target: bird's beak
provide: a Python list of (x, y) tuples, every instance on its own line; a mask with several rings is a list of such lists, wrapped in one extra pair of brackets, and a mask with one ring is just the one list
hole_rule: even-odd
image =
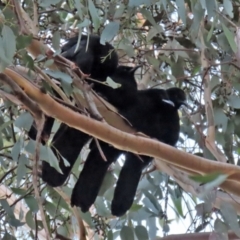
[(163, 99), (162, 101), (173, 106), (174, 108), (175, 106), (175, 104), (170, 100)]
[(138, 65), (133, 68), (132, 69), (130, 72), (133, 73), (139, 68), (143, 66), (142, 65)]

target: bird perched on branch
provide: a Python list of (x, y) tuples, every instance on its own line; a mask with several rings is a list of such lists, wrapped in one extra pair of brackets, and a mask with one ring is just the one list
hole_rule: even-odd
[[(88, 36), (82, 35), (79, 44), (78, 41), (78, 36), (68, 39), (67, 43), (62, 48), (62, 56), (63, 56), (77, 64), (78, 67), (86, 74), (90, 74), (92, 78), (95, 78), (100, 81), (105, 81), (107, 77), (111, 75), (116, 70), (118, 63), (118, 56), (113, 46), (108, 43), (104, 45), (100, 44), (100, 37), (93, 35)], [(53, 138), (52, 145), (52, 150), (59, 159), (59, 165), (63, 173), (64, 174), (59, 173), (55, 168), (51, 167), (49, 163), (43, 161), (42, 168), (42, 177), (45, 182), (54, 187), (62, 185), (68, 176), (72, 167), (74, 164), (82, 148), (89, 138), (89, 136), (75, 129), (69, 127), (65, 124), (62, 123)], [(46, 119), (42, 133), (42, 144), (45, 144), (51, 132), (54, 122), (54, 118), (46, 116)], [(29, 130), (28, 135), (31, 139), (36, 140), (37, 130), (34, 123)], [(65, 166), (62, 157), (66, 158), (69, 162), (70, 166)]]
[[(59, 165), (63, 173), (63, 174), (59, 173), (56, 169), (50, 166), (47, 162), (43, 161), (42, 166), (42, 179), (50, 185), (54, 187), (60, 186), (64, 183), (68, 176), (81, 150), (91, 136), (88, 135), (76, 129), (70, 127), (63, 123), (60, 126), (60, 127), (53, 137), (52, 144), (52, 150), (59, 159)], [(117, 68), (116, 72), (119, 72), (121, 76), (125, 76), (127, 78), (121, 78), (117, 81), (122, 85), (117, 91), (109, 87), (103, 85), (108, 93), (112, 96), (116, 97), (116, 99), (120, 99), (124, 96), (121, 88), (127, 88), (126, 95), (128, 92), (137, 91), (137, 87), (135, 84), (134, 74), (135, 68), (121, 66)], [(94, 151), (97, 151), (98, 157), (101, 161), (103, 161), (94, 141), (90, 145), (90, 149), (91, 151), (88, 158), (89, 159), (91, 158), (91, 154), (94, 154)], [(134, 81), (134, 84), (124, 83), (124, 81), (120, 82), (120, 79), (125, 80)], [(64, 162), (62, 158), (63, 157), (69, 162), (70, 166), (65, 166)], [(104, 153), (108, 159), (112, 159), (112, 157), (108, 156), (108, 152)], [(106, 143), (99, 141), (101, 146), (106, 144)]]
[[(132, 125), (136, 130), (173, 146), (175, 145), (178, 139), (179, 131), (179, 119), (177, 110), (185, 100), (185, 94), (180, 88), (171, 88), (166, 91), (161, 89), (153, 89), (137, 91), (137, 87), (134, 77), (135, 68), (119, 66), (113, 73), (109, 74), (114, 81), (121, 84), (120, 88), (114, 89), (98, 83), (94, 83), (94, 89), (107, 99), (109, 102), (119, 109), (120, 114), (124, 116)], [(102, 150), (107, 160), (103, 160), (94, 141), (90, 145), (91, 150), (89, 154), (83, 169), (74, 187), (71, 199), (71, 204), (79, 206), (85, 213), (93, 203), (94, 203), (106, 172), (111, 163), (115, 161), (124, 152), (114, 148), (106, 143), (99, 141)], [(58, 152), (70, 162), (70, 167), (66, 167), (60, 158), (60, 167), (64, 174), (59, 173), (47, 163), (43, 166), (43, 179), (49, 184), (53, 186), (58, 186), (63, 184), (76, 160), (78, 155), (89, 136), (75, 129), (70, 128), (62, 124), (56, 135), (56, 141), (53, 141), (54, 147)], [(145, 156), (137, 156), (131, 153), (126, 153), (126, 160), (119, 176), (112, 203), (112, 213), (117, 216), (123, 215), (132, 205), (138, 184), (142, 171), (153, 158)], [(86, 38), (81, 41), (80, 49), (76, 51), (77, 43), (77, 38), (70, 40), (63, 48), (63, 56), (76, 63), (84, 73), (91, 74), (91, 77), (95, 78), (100, 81), (105, 81), (106, 77), (100, 76), (95, 76), (101, 73), (99, 66), (89, 67), (86, 63), (88, 62), (93, 63), (92, 56), (94, 55), (92, 50), (87, 53), (81, 53), (83, 45), (87, 43)], [(103, 47), (97, 43), (94, 37), (94, 44), (89, 44), (94, 50), (94, 46)], [(67, 128), (61, 138), (61, 127)], [(99, 64), (99, 53), (98, 58), (95, 63)], [(101, 72), (106, 76), (106, 71)], [(67, 131), (70, 132), (68, 137)], [(98, 48), (98, 53), (101, 52)], [(50, 176), (55, 176), (54, 179)]]
[[(170, 101), (172, 101), (174, 105), (163, 103), (161, 103), (161, 92), (159, 95), (159, 89), (144, 90), (141, 94), (145, 95), (145, 97), (140, 98), (139, 106), (134, 115), (130, 112), (123, 114), (133, 125), (138, 130), (148, 135), (153, 138), (155, 138), (164, 143), (174, 146), (177, 142), (179, 137), (180, 127), (178, 112), (178, 110), (182, 104), (185, 104), (185, 94), (180, 88), (169, 88), (166, 92)], [(145, 156), (141, 156), (142, 161), (132, 153), (128, 152), (126, 155), (126, 160), (120, 172), (114, 193), (111, 208), (112, 214), (118, 216), (122, 216), (131, 206), (134, 200), (137, 188), (143, 169), (148, 165), (152, 158)], [(152, 100), (146, 104), (147, 97)], [(141, 116), (140, 121), (134, 121)], [(140, 108), (144, 105), (144, 109)]]
[[(111, 96), (117, 100), (123, 97), (123, 89), (127, 89), (130, 91), (125, 91), (125, 94), (129, 94), (133, 91), (137, 91), (137, 85), (134, 76), (135, 71), (138, 67), (119, 66), (116, 70), (118, 60), (116, 53), (111, 45), (107, 43), (105, 46), (100, 44), (100, 37), (91, 34), (88, 41), (87, 36), (83, 35), (78, 47), (78, 37), (74, 37), (69, 39), (62, 49), (62, 55), (77, 64), (78, 66), (84, 73), (91, 74), (91, 77), (95, 78), (100, 81), (105, 81), (107, 76), (111, 75), (113, 72), (117, 72), (117, 77), (116, 82), (122, 85), (114, 91), (112, 88), (105, 85), (98, 84), (94, 89), (102, 92), (106, 91)], [(63, 173), (63, 174), (60, 173), (47, 162), (43, 161), (42, 166), (42, 179), (51, 186), (55, 187), (60, 186), (64, 183), (68, 176), (82, 148), (88, 140), (90, 136), (73, 128), (68, 127), (66, 124), (62, 123), (53, 138), (52, 143), (52, 150), (59, 160), (59, 166)], [(42, 134), (46, 140), (51, 133), (51, 131), (55, 119), (46, 116), (45, 125)], [(36, 138), (37, 130), (33, 125), (28, 133), (29, 137), (35, 140)], [(66, 167), (62, 158), (66, 158), (70, 165)], [(95, 143), (92, 143), (89, 147), (95, 149)], [(41, 140), (43, 144), (45, 144), (45, 140)], [(106, 59), (102, 63), (102, 58)]]
[[(178, 88), (171, 88), (165, 91), (161, 89), (152, 89), (139, 91), (132, 93), (130, 98), (122, 100), (123, 101), (115, 105), (118, 109), (120, 114), (124, 116), (132, 125), (135, 129), (151, 137), (170, 145), (174, 146), (178, 140), (180, 128), (178, 112), (179, 107), (184, 104), (185, 98), (184, 92)], [(113, 148), (108, 144), (102, 142), (100, 145), (108, 161), (103, 160), (97, 147), (92, 149), (87, 159), (83, 169), (73, 190), (71, 201), (72, 205), (79, 206), (83, 212), (86, 212), (94, 202), (96, 198), (107, 170), (111, 163), (115, 161), (124, 152)], [(125, 154), (126, 158), (123, 168), (120, 173), (115, 190), (111, 208), (113, 215), (120, 216), (124, 214), (132, 205), (137, 188), (141, 175), (143, 169), (151, 162), (152, 158), (145, 156), (138, 156), (129, 152)], [(117, 103), (113, 95), (109, 95), (103, 92), (111, 104), (113, 102)], [(114, 74), (111, 78), (115, 81), (117, 78)]]

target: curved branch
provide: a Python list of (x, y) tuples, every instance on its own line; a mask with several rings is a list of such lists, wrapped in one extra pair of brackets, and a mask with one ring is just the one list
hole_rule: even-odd
[[(111, 144), (117, 148), (125, 151), (129, 151), (138, 154), (159, 158), (168, 163), (192, 172), (194, 169), (197, 173), (202, 174), (214, 172), (218, 171), (228, 175), (228, 179), (224, 184), (228, 184), (229, 182), (239, 185), (240, 181), (240, 167), (224, 163), (212, 161), (193, 155), (183, 152), (163, 143), (147, 138), (127, 133), (106, 124), (82, 115), (60, 104), (54, 100), (48, 95), (41, 92), (38, 88), (16, 73), (9, 69), (5, 69), (5, 73), (15, 81), (19, 86), (23, 88), (27, 95), (38, 104), (42, 111), (47, 115), (54, 117), (70, 126), (86, 133), (103, 141)], [(239, 188), (232, 189), (228, 190), (239, 196)], [(155, 164), (159, 164), (157, 160)]]

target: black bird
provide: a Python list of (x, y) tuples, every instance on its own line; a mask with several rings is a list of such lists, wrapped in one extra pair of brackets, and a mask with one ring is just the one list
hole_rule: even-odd
[(100, 42), (100, 37), (96, 35), (82, 35), (80, 43), (78, 45), (78, 36), (73, 37), (69, 39), (67, 43), (62, 47), (62, 55), (69, 60), (73, 61), (80, 69), (83, 73), (87, 74), (91, 74), (91, 78), (95, 78), (98, 80), (105, 80), (107, 76), (113, 74), (118, 64), (118, 57), (116, 52), (111, 44), (107, 43), (103, 46)]
[[(153, 103), (148, 102), (149, 108), (146, 108), (146, 98), (141, 98), (138, 106), (142, 109), (136, 109), (134, 117), (131, 112), (123, 115), (133, 124), (135, 128), (164, 143), (174, 146), (178, 140), (180, 128), (178, 110), (185, 101), (185, 94), (180, 88), (171, 88), (166, 91), (170, 100), (174, 103), (174, 107), (170, 104), (166, 105), (161, 103), (161, 99), (158, 92), (158, 89), (146, 90), (141, 93), (148, 95), (152, 102)], [(133, 153), (128, 152), (126, 155), (126, 159), (117, 182), (111, 207), (112, 214), (116, 216), (123, 216), (133, 203), (137, 188), (143, 169), (148, 165), (152, 158), (145, 156), (141, 156), (142, 161), (137, 158)], [(141, 111), (141, 117), (136, 123), (137, 116), (140, 117), (137, 111)], [(141, 108), (143, 105), (145, 101), (145, 107)]]
[[(79, 68), (86, 74), (91, 74), (91, 77), (101, 81), (105, 81), (107, 77), (111, 75), (116, 70), (118, 63), (118, 56), (112, 45), (108, 43), (104, 45), (100, 44), (100, 37), (93, 35), (88, 36), (82, 35), (80, 42), (78, 46), (78, 36), (69, 39), (67, 43), (62, 48), (62, 56), (63, 56), (76, 63)], [(52, 146), (52, 150), (59, 159), (59, 165), (63, 173), (63, 174), (60, 173), (52, 167), (47, 162), (43, 161), (42, 168), (42, 179), (50, 185), (54, 187), (62, 185), (68, 176), (72, 167), (74, 164), (83, 146), (89, 138), (89, 136), (75, 129), (69, 127), (65, 124), (61, 124), (53, 139)], [(42, 133), (42, 144), (45, 144), (45, 140), (49, 137), (55, 119), (47, 116)], [(34, 123), (29, 130), (28, 135), (31, 139), (36, 140), (37, 131)], [(71, 163), (69, 167), (65, 167), (62, 157), (66, 158)], [(125, 71), (120, 66), (119, 71)], [(130, 72), (133, 69), (129, 69)]]
[[(140, 91), (134, 91), (122, 96), (128, 96), (128, 98), (121, 98), (116, 100), (114, 94), (109, 94), (106, 91), (102, 92), (112, 104), (113, 102), (119, 110), (119, 113), (125, 117), (137, 130), (168, 144), (175, 145), (179, 134), (179, 120), (177, 110), (179, 107), (178, 102), (182, 103), (185, 99), (184, 93), (181, 89), (175, 88), (167, 91), (160, 89), (155, 89)], [(71, 204), (74, 205), (79, 206), (83, 212), (86, 212), (94, 202), (96, 198), (107, 170), (111, 163), (117, 160), (120, 154), (125, 152), (115, 149), (106, 143), (101, 142), (101, 147), (107, 159), (107, 162), (103, 160), (96, 146), (92, 149), (86, 161), (86, 162), (77, 182), (74, 187), (71, 199)], [(113, 201), (112, 210), (113, 215), (119, 216), (123, 214), (131, 207), (136, 191), (142, 170), (152, 159), (146, 156), (141, 156), (142, 162), (137, 155), (130, 153), (126, 153), (126, 160), (117, 184)], [(177, 102), (173, 96), (172, 98), (176, 103), (171, 105), (169, 100), (168, 92), (170, 93), (174, 92), (179, 98)], [(111, 77), (114, 81), (118, 82), (123, 76), (115, 74)], [(167, 125), (164, 126), (165, 120)], [(119, 196), (124, 196), (124, 198), (120, 197)], [(120, 200), (121, 199), (119, 203), (118, 196)]]
[[(98, 148), (94, 142), (91, 143), (90, 148), (91, 150), (89, 154), (82, 170), (72, 192), (71, 201), (72, 206), (79, 206), (83, 212), (86, 212), (94, 202), (100, 189), (103, 180), (109, 166), (118, 159), (119, 155), (124, 152), (114, 148), (107, 143), (99, 141), (100, 146), (107, 160), (105, 162), (102, 158)], [(101, 84), (95, 84), (94, 89), (102, 94), (112, 105), (120, 107), (124, 109), (128, 105), (128, 101), (136, 102), (137, 90), (137, 85), (134, 76), (135, 71), (139, 66), (134, 68), (125, 66), (119, 66), (115, 72), (111, 77), (114, 82), (121, 84), (121, 87), (114, 89)]]
[[(59, 173), (56, 169), (52, 167), (45, 161), (43, 161), (42, 166), (42, 179), (46, 182), (53, 187), (61, 186), (66, 180), (81, 150), (91, 136), (88, 135), (74, 128), (72, 128), (62, 123), (59, 129), (56, 133), (53, 138), (52, 145), (52, 150), (59, 160), (59, 164), (61, 171), (62, 169), (63, 174)], [(122, 78), (116, 79), (114, 80), (122, 85), (116, 90), (113, 89), (104, 85), (100, 85), (105, 87), (107, 92), (119, 100), (123, 96), (123, 92), (122, 88), (126, 88), (130, 91), (137, 91), (137, 86), (134, 77), (134, 73), (137, 68), (121, 66), (117, 68), (116, 72), (119, 72), (119, 76), (125, 76)], [(91, 152), (89, 153), (88, 160), (94, 153), (94, 151), (99, 152), (94, 140), (90, 145)], [(111, 153), (107, 151), (103, 151), (108, 159), (113, 159)], [(65, 166), (62, 157), (64, 157), (69, 162), (70, 166)], [(106, 145), (106, 143), (99, 141), (100, 145)], [(130, 80), (126, 83), (124, 81), (120, 82), (120, 80), (126, 80), (124, 79)], [(100, 156), (100, 162), (102, 163), (103, 161)], [(112, 149), (117, 150), (111, 147)], [(86, 179), (83, 181), (86, 182)], [(129, 82), (132, 81), (132, 83)], [(74, 199), (74, 197), (71, 198)]]
[[(129, 78), (130, 71), (123, 67), (122, 69), (120, 68), (111, 76), (115, 82), (129, 84), (129, 86), (123, 85), (123, 87), (115, 90), (99, 84), (95, 84), (94, 89), (99, 92), (108, 99), (108, 101), (117, 107), (122, 115), (130, 121), (136, 129), (152, 137), (171, 145), (176, 145), (172, 143), (174, 138), (178, 139), (179, 129), (179, 119), (177, 122), (176, 132), (171, 132), (175, 128), (173, 123), (169, 122), (165, 115), (165, 110), (168, 111), (169, 107), (174, 109), (175, 114), (182, 103), (181, 98), (177, 93), (182, 92), (185, 100), (185, 94), (180, 89), (163, 91), (155, 89), (136, 92), (136, 82), (127, 80), (134, 79), (134, 75)], [(105, 143), (100, 141), (101, 147), (108, 161), (106, 162), (102, 159), (98, 149), (93, 141), (91, 145), (92, 150), (89, 155), (82, 172), (73, 190), (71, 201), (72, 205), (80, 206), (83, 212), (87, 211), (94, 201), (97, 195), (103, 179), (109, 165), (117, 159), (122, 152), (112, 147)], [(130, 208), (133, 201), (142, 170), (151, 161), (151, 157), (141, 156), (143, 162), (135, 155), (131, 153), (127, 153), (125, 163), (120, 175), (115, 192), (112, 204), (112, 212), (114, 215), (121, 216)], [(71, 166), (67, 168), (60, 164), (61, 169), (67, 169), (67, 172), (61, 180), (61, 185), (65, 180), (69, 173), (84, 143), (88, 136), (72, 128), (72, 138), (76, 143), (76, 137), (87, 136), (80, 144), (73, 145), (73, 151), (77, 149), (77, 154), (73, 155), (69, 154), (70, 160), (66, 157), (66, 159), (70, 162)], [(63, 49), (63, 55), (77, 64), (83, 64), (77, 59), (84, 55), (74, 53), (77, 43), (77, 39), (69, 41), (68, 48)], [(173, 96), (172, 101), (174, 102), (174, 95), (178, 96), (174, 107), (161, 100), (168, 99), (167, 93)], [(57, 150), (63, 149), (67, 149), (67, 145), (73, 141), (63, 141), (60, 136), (57, 140), (65, 144), (59, 144)], [(105, 81), (105, 77), (98, 77), (93, 73), (103, 72), (100, 68), (96, 71), (92, 67), (91, 77), (101, 81)], [(51, 168), (49, 165), (45, 170), (49, 177), (48, 181), (52, 183), (51, 173)], [(82, 71), (89, 74), (89, 69), (87, 65), (83, 65), (83, 67), (79, 66)], [(119, 196), (125, 196), (124, 201), (127, 203), (120, 203), (118, 200)], [(86, 56), (87, 61), (92, 61), (91, 57)], [(162, 124), (164, 119), (166, 119), (166, 125)], [(52, 169), (60, 176), (62, 176), (53, 168)], [(167, 131), (166, 127), (167, 125), (171, 126)], [(166, 115), (170, 116), (171, 111)], [(60, 179), (56, 175), (55, 179)], [(81, 49), (77, 52), (80, 53)], [(91, 45), (96, 46), (97, 44)]]
[[(82, 148), (86, 143), (89, 140), (90, 136), (82, 132), (68, 126), (62, 123), (60, 127), (53, 137), (52, 144), (52, 150), (59, 160), (59, 164), (61, 171), (62, 169), (63, 174), (59, 173), (55, 168), (51, 167), (49, 163), (45, 161), (42, 162), (42, 179), (46, 182), (53, 187), (61, 186), (66, 180)], [(121, 101), (117, 99), (128, 98), (129, 92), (137, 91), (137, 85), (135, 81), (134, 74), (137, 68), (135, 67), (119, 66), (115, 72), (118, 72), (120, 77), (113, 79), (122, 86), (114, 90), (110, 87), (103, 85), (99, 85), (99, 89), (105, 88), (108, 93), (111, 98), (116, 98), (115, 103)], [(43, 135), (50, 135), (51, 130), (54, 119), (49, 117), (46, 120)], [(29, 132), (29, 138), (36, 140), (36, 129), (32, 126)], [(93, 148), (92, 153), (94, 155), (94, 151), (98, 151), (95, 145), (95, 141), (90, 145), (90, 149)], [(69, 162), (70, 166), (65, 166), (62, 156)], [(108, 156), (107, 150), (105, 156), (110, 159), (112, 155)], [(125, 97), (124, 93), (123, 89), (127, 89)], [(106, 143), (99, 141), (101, 145), (105, 145)], [(42, 144), (45, 144), (45, 141), (42, 141)], [(50, 123), (52, 125), (49, 127)], [(117, 156), (120, 154), (116, 154)]]

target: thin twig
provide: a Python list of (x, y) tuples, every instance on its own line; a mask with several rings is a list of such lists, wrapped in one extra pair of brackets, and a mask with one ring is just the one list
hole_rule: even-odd
[(40, 193), (38, 187), (38, 164), (40, 156), (40, 149), (41, 137), (44, 126), (45, 120), (44, 114), (41, 115), (43, 116), (39, 119), (40, 118), (35, 118), (35, 121), (37, 125), (37, 130), (36, 143), (35, 154), (33, 164), (33, 171), (32, 169), (33, 177), (33, 185), (36, 199), (38, 203), (38, 205), (40, 212), (42, 221), (46, 234), (46, 238), (49, 240), (51, 239), (50, 234), (46, 220), (46, 219), (42, 203)]
[(61, 89), (61, 88), (58, 87), (50, 78), (47, 74), (42, 71), (42, 69), (41, 69), (36, 65), (34, 65), (34, 67), (41, 76), (42, 74), (42, 76), (47, 83), (57, 92), (64, 101), (71, 105), (72, 105), (71, 101), (69, 100)]

